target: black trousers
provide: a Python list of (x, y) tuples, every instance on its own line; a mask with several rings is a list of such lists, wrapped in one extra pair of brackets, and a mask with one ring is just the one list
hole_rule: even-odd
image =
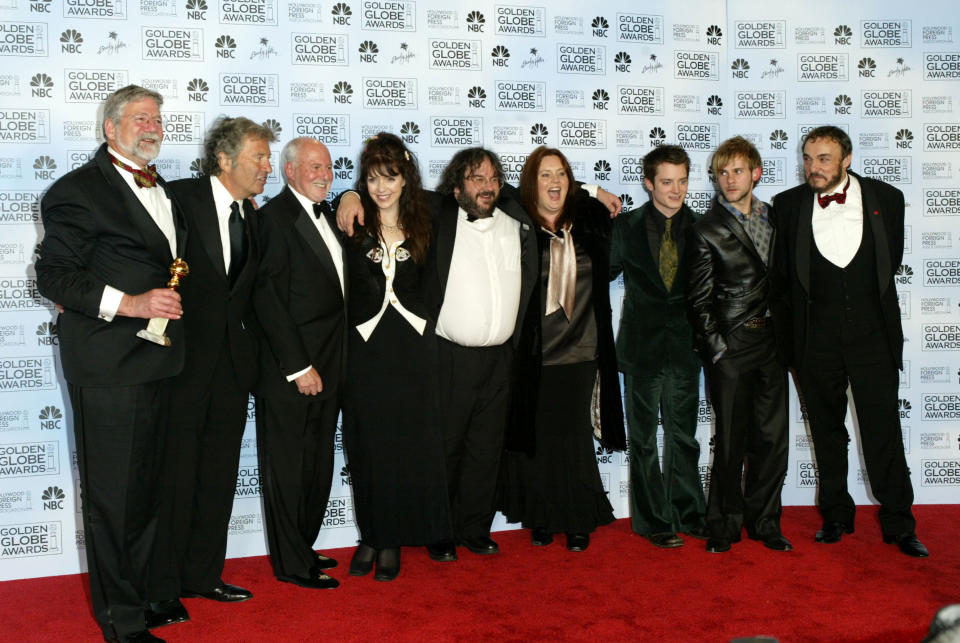
[(339, 397), (334, 390), (333, 395), (299, 404), (290, 404), (283, 400), (257, 398), (257, 437), (261, 486), (264, 509), (264, 522), (271, 562), (275, 576), (308, 576), (315, 562), (313, 545), (318, 536), (324, 519), (332, 481), (334, 456), (334, 442), (339, 412)]
[(492, 347), (463, 347), (438, 337), (440, 373), (440, 409), (447, 467), (447, 474), (455, 537), (462, 538), (489, 536), (496, 509), (501, 456), (510, 398), (510, 372), (513, 356), (512, 346), (508, 343)]
[(170, 430), (164, 463), (164, 492), (161, 510), (161, 525), (151, 571), (150, 595), (152, 601), (167, 600), (179, 597), (182, 590), (209, 591), (220, 585), (227, 546), (227, 532), (235, 494), (241, 442), (244, 431), (249, 393), (237, 383), (231, 357), (225, 348), (218, 353), (213, 375), (209, 386), (198, 386), (185, 375), (175, 379), (171, 399)]
[(855, 505), (847, 489), (849, 436), (844, 423), (848, 406), (847, 387), (851, 388), (870, 487), (874, 496), (880, 503), (879, 518), (884, 535), (896, 536), (914, 531), (916, 523), (912, 514), (913, 492), (903, 446), (899, 412), (897, 407), (899, 378), (882, 329), (866, 332), (818, 333), (816, 327), (811, 331), (804, 359), (798, 370), (801, 392), (806, 405), (819, 473), (818, 505), (824, 522), (838, 521), (854, 528)]
[(119, 637), (145, 629), (144, 610), (148, 597), (147, 581), (151, 554), (157, 530), (159, 507), (158, 496), (160, 455), (163, 451), (166, 431), (170, 379), (132, 386), (102, 387), (68, 386), (74, 417), (74, 424), (82, 498), (82, 515), (93, 612), (106, 637)]
[(787, 373), (785, 367), (777, 361), (774, 336), (770, 328), (754, 329), (742, 326), (726, 336), (728, 347), (721, 359), (707, 367), (707, 380), (715, 416), (714, 455), (707, 504), (707, 526), (711, 536), (731, 540), (739, 539), (743, 525), (752, 538), (761, 538), (780, 533), (781, 493), (788, 465)]

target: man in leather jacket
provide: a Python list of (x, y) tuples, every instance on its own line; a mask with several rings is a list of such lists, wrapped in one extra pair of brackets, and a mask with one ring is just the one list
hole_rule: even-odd
[[(687, 297), (697, 348), (704, 363), (715, 420), (715, 448), (707, 506), (708, 552), (723, 552), (740, 539), (744, 525), (748, 536), (775, 550), (788, 551), (793, 548), (780, 531), (781, 491), (787, 469), (788, 447), (786, 368), (778, 357), (776, 334), (781, 290), (771, 280), (776, 232), (770, 207), (751, 193), (762, 172), (760, 154), (750, 142), (739, 136), (723, 142), (712, 157), (712, 168), (719, 190), (710, 210), (694, 225), (687, 247)], [(746, 480), (742, 481), (745, 464)]]

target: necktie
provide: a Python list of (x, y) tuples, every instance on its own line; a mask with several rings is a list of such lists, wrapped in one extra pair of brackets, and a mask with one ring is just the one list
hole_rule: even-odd
[(228, 228), (230, 240), (230, 249), (231, 257), (228, 275), (228, 279), (231, 286), (234, 284), (245, 263), (246, 257), (247, 242), (244, 227), (244, 223), (240, 213), (240, 207), (237, 201), (231, 203), (231, 213), (228, 222)]
[(323, 216), (331, 213), (330, 205), (326, 200), (321, 202), (313, 204), (313, 213), (316, 219), (319, 219)]
[(109, 156), (114, 164), (132, 174), (136, 185), (140, 188), (154, 187), (157, 183), (158, 174), (155, 165), (149, 165), (143, 170), (132, 167), (124, 163), (111, 154)]
[(678, 266), (678, 251), (676, 243), (671, 233), (672, 222), (672, 218), (665, 219), (665, 230), (661, 240), (659, 258), (659, 268), (660, 274), (668, 291), (671, 290), (676, 274)]
[(822, 195), (818, 194), (817, 199), (821, 208), (827, 208), (830, 203), (834, 201), (841, 205), (845, 204), (846, 197), (850, 182), (849, 177), (842, 192), (828, 195)]

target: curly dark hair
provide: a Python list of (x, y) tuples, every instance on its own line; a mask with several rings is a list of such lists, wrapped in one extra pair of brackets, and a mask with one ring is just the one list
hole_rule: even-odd
[(547, 222), (539, 214), (537, 206), (539, 198), (538, 183), (538, 176), (541, 163), (546, 156), (558, 156), (568, 180), (568, 188), (561, 212), (555, 223), (556, 228), (560, 229), (566, 222), (573, 220), (575, 212), (572, 206), (577, 188), (571, 167), (567, 159), (559, 149), (539, 146), (528, 156), (521, 171), (519, 183), (520, 199), (525, 210), (538, 224), (543, 225)]
[(494, 152), (481, 147), (473, 147), (458, 151), (450, 160), (443, 172), (436, 190), (439, 194), (454, 195), (454, 187), (463, 191), (465, 178), (468, 173), (476, 169), (487, 159), (491, 164), (502, 186), (505, 175), (500, 160)]
[[(416, 159), (397, 136), (386, 132), (381, 132), (368, 140), (361, 154), (356, 189), (360, 196), (364, 212), (364, 230), (369, 237), (381, 239), (381, 226), (378, 207), (367, 190), (367, 178), (372, 175), (402, 176), (405, 182), (400, 196), (398, 223), (404, 231), (408, 250), (416, 263), (424, 263), (430, 244), (433, 230), (430, 214), (427, 210), (421, 176)], [(360, 242), (363, 235), (353, 235)]]

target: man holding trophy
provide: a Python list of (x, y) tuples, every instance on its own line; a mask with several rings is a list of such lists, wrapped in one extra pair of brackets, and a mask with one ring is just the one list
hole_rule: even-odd
[[(149, 556), (157, 530), (159, 457), (165, 447), (170, 380), (184, 368), (184, 348), (180, 296), (173, 288), (166, 288), (173, 262), (183, 253), (187, 235), (180, 209), (149, 162), (158, 156), (163, 135), (160, 111), (164, 98), (153, 91), (131, 84), (112, 93), (103, 103), (103, 132), (106, 142), (89, 162), (54, 182), (40, 204), (45, 233), (35, 267), (40, 293), (63, 309), (58, 319), (62, 365), (74, 414), (74, 427), (81, 486), (84, 535), (93, 611), (107, 641), (158, 641), (147, 630), (153, 617), (146, 604)], [(152, 325), (164, 344), (137, 337), (152, 317), (168, 323)]]

